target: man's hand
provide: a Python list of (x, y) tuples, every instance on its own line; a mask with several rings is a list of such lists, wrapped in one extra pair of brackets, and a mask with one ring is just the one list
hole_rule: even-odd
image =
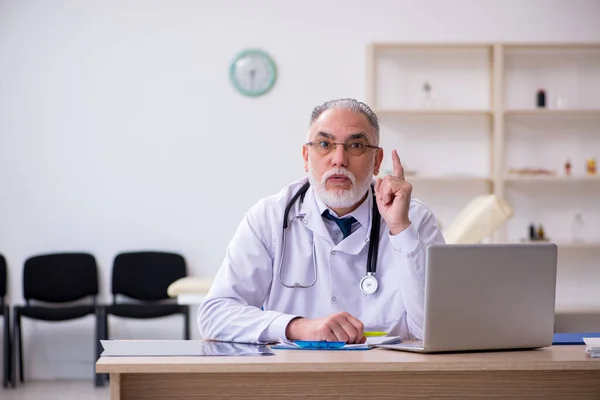
[(344, 342), (352, 344), (363, 343), (367, 340), (364, 336), (364, 326), (362, 322), (345, 311), (325, 317), (313, 319), (301, 318), (292, 319), (286, 329), (286, 336), (288, 340), (335, 341)]
[(392, 175), (386, 175), (383, 179), (378, 178), (374, 188), (376, 196), (378, 208), (381, 215), (386, 222), (392, 235), (398, 234), (410, 226), (411, 222), (409, 219), (409, 211), (412, 189), (412, 185), (405, 181), (403, 168), (396, 150), (392, 150), (392, 156), (394, 171)]

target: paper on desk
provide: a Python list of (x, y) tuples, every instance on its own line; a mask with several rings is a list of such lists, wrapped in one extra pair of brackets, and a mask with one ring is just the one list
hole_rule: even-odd
[[(347, 344), (342, 347), (330, 349), (325, 350), (367, 350), (372, 348), (376, 345), (383, 344), (390, 344), (401, 343), (401, 339), (400, 336), (385, 336), (383, 337), (368, 337), (366, 343), (360, 344)], [(285, 339), (281, 339), (276, 345), (271, 346), (272, 349), (299, 350), (318, 350), (313, 348), (305, 348), (301, 347), (297, 344), (292, 341)]]
[(584, 337), (583, 339), (586, 345), (585, 353), (589, 353), (590, 357), (596, 358), (600, 357), (600, 338), (598, 337)]
[(102, 356), (210, 356), (252, 356), (273, 355), (274, 353), (265, 345), (225, 342), (202, 340), (101, 340), (101, 344), (104, 349)]
[(584, 337), (583, 339), (588, 348), (593, 349), (600, 350), (600, 337)]
[(383, 344), (394, 344), (401, 343), (402, 341), (400, 336), (383, 336), (381, 337), (368, 337), (366, 343), (371, 346)]

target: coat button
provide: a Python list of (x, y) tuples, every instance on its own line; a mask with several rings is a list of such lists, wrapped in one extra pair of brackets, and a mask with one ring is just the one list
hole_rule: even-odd
[(332, 256), (336, 254), (336, 252), (335, 251), (331, 251), (330, 253)]
[(331, 298), (332, 302), (335, 302), (336, 301), (336, 297), (334, 296)]

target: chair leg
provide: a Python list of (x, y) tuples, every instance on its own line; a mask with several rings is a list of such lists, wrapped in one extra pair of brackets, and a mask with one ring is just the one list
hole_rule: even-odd
[(9, 363), (10, 364), (9, 369), (10, 372), (9, 379), (12, 388), (16, 388), (15, 358), (15, 350), (16, 340), (14, 334), (14, 316), (17, 312), (17, 307), (14, 307), (13, 312), (13, 318), (12, 325), (13, 331), (10, 333), (12, 334), (11, 339), (10, 347), (11, 347)]
[[(20, 383), (24, 382), (24, 377), (23, 354), (22, 337), (21, 320), (21, 316), (19, 312), (15, 312), (15, 324), (14, 328), (15, 332), (14, 338), (15, 342), (18, 342), (18, 347), (14, 350), (18, 350), (18, 359), (19, 373)], [(16, 380), (16, 368), (14, 372), (15, 376), (15, 382)]]
[[(108, 314), (105, 308), (102, 314), (102, 316), (103, 326), (102, 324), (103, 336), (104, 340), (109, 340), (110, 338), (108, 319)], [(102, 374), (104, 382), (109, 382), (110, 380), (110, 375), (107, 373), (103, 374)]]
[(4, 320), (3, 351), (3, 388), (7, 388), (12, 381), (11, 366), (12, 357), (11, 356), (11, 349), (10, 322), (10, 310), (8, 306), (5, 306), (4, 313)]
[(19, 308), (16, 305), (13, 309), (13, 323), (12, 330), (13, 328), (13, 333), (12, 337), (13, 343), (11, 354), (11, 384), (14, 389), (17, 384), (17, 353), (18, 353), (17, 349), (20, 345), (19, 336), (17, 330), (18, 328), (17, 323), (17, 319), (20, 312)]
[(184, 339), (186, 340), (190, 340), (190, 323), (189, 308), (186, 307), (185, 311), (184, 312)]
[[(102, 307), (98, 307), (96, 310), (95, 329), (95, 347), (95, 356), (96, 361), (100, 358), (102, 350), (100, 340), (104, 340), (104, 327), (103, 329), (104, 320), (102, 314)], [(104, 386), (104, 380), (102, 374), (96, 373), (95, 364), (93, 369), (95, 385), (96, 387), (100, 387)]]

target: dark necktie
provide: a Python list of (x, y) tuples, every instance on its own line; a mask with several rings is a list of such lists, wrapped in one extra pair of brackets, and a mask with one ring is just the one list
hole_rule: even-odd
[(353, 217), (341, 218), (337, 218), (331, 215), (328, 210), (325, 210), (322, 215), (325, 218), (335, 222), (338, 225), (342, 232), (344, 237), (345, 238), (351, 234), (352, 223), (354, 223), (358, 221)]

